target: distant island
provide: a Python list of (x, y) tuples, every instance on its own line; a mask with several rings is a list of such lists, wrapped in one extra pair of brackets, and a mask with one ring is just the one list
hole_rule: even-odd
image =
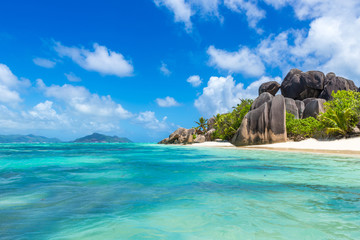
[(56, 138), (49, 138), (41, 136), (38, 136), (30, 134), (28, 135), (0, 135), (0, 143), (61, 143), (62, 141)]
[[(0, 135), (0, 143), (62, 143), (64, 142), (56, 138), (49, 138), (42, 136), (38, 136), (31, 134), (27, 135)], [(123, 137), (113, 136), (109, 136), (97, 133), (93, 133), (93, 134), (80, 138), (77, 139), (73, 141), (70, 141), (70, 143), (131, 143), (132, 141), (127, 138)]]
[(77, 139), (73, 142), (76, 143), (131, 143), (132, 141), (127, 138), (115, 136), (109, 136), (97, 133), (93, 133), (93, 134), (80, 138)]

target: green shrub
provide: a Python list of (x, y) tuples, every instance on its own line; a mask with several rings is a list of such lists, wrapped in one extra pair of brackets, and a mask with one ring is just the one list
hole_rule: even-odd
[(354, 128), (359, 121), (360, 117), (360, 93), (358, 92), (342, 90), (332, 94), (333, 100), (324, 103), (325, 112), (319, 115), (318, 117), (322, 124), (326, 129), (327, 134), (334, 135), (340, 135), (345, 136), (352, 132)]
[(295, 119), (294, 115), (290, 113), (286, 112), (286, 128), (288, 137), (297, 141), (300, 140), (313, 137), (320, 132), (323, 131), (323, 126), (320, 121), (312, 117), (307, 118), (303, 119)]
[(223, 114), (218, 114), (215, 116), (215, 122), (214, 127), (215, 129), (214, 138), (219, 138), (225, 140), (229, 140), (233, 137), (237, 130), (240, 126), (242, 121), (245, 116), (250, 110), (253, 100), (249, 99), (241, 99), (241, 103), (236, 105), (231, 113)]

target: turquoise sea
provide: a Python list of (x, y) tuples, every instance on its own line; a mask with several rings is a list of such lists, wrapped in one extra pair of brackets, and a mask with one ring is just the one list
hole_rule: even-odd
[(253, 150), (198, 148), (182, 146), (167, 146), (152, 144), (2, 144), (0, 148), (0, 239), (137, 239), (217, 239), (360, 239), (360, 158), (349, 156), (332, 156), (326, 155)]

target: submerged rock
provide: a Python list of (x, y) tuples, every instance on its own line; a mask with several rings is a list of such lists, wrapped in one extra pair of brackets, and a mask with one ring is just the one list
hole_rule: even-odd
[(277, 92), (278, 92), (280, 88), (280, 84), (278, 82), (274, 81), (268, 81), (270, 82), (266, 82), (260, 85), (259, 90), (259, 95), (260, 95), (265, 92), (267, 92), (273, 95), (274, 96), (275, 96)]
[(256, 144), (262, 144), (278, 142), (284, 142), (287, 138), (285, 121), (286, 119), (286, 114), (285, 99), (282, 95), (277, 95), (270, 101), (265, 101), (262, 105), (247, 113), (242, 122), (240, 127), (232, 139), (231, 143), (237, 146), (249, 145)]

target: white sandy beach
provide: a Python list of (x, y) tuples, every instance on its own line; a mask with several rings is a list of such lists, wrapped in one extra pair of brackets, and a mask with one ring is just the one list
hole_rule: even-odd
[[(309, 139), (298, 142), (288, 141), (290, 142), (279, 143), (260, 145), (255, 145), (243, 147), (241, 148), (252, 149), (259, 149), (280, 150), (301, 151), (308, 152), (331, 153), (354, 154), (360, 154), (360, 136), (355, 138), (345, 139), (326, 141), (321, 141), (314, 139)], [(190, 146), (196, 147), (236, 147), (228, 142), (205, 142), (203, 143), (197, 143)]]

